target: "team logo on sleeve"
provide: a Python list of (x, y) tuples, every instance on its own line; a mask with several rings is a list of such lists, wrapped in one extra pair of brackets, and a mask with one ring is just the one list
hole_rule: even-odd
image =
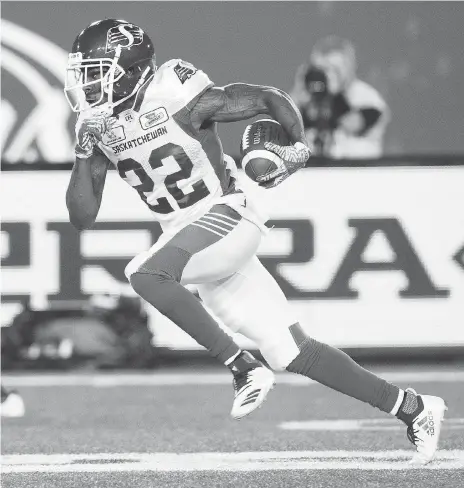
[(124, 48), (129, 48), (135, 45), (141, 44), (143, 39), (143, 31), (139, 27), (132, 24), (123, 24), (110, 28), (107, 33), (106, 52), (114, 51), (118, 45)]
[(183, 62), (179, 62), (174, 68), (174, 71), (182, 84), (183, 84), (194, 75), (197, 71), (197, 69), (192, 65), (188, 63)]

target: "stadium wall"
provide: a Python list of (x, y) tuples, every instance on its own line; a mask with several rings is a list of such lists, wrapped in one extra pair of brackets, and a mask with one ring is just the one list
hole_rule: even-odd
[[(331, 162), (321, 162), (320, 166), (304, 170), (275, 189), (266, 191), (259, 188), (245, 176), (241, 176), (242, 183), (269, 214), (272, 231), (263, 241), (259, 251), (260, 258), (282, 287), (308, 333), (319, 339), (346, 349), (371, 350), (413, 348), (446, 348), (450, 351), (464, 347), (464, 167), (464, 157), (447, 160), (427, 161), (428, 166), (416, 166), (417, 158), (404, 158), (403, 165), (391, 166), (390, 160), (377, 160), (363, 166), (327, 167)], [(50, 302), (64, 304), (84, 300), (93, 293), (128, 291), (123, 269), (132, 256), (150, 246), (160, 234), (160, 229), (138, 197), (113, 171), (109, 174), (98, 222), (93, 229), (79, 233), (69, 225), (64, 195), (70, 174), (68, 170), (15, 171), (18, 166), (4, 165), (2, 176), (2, 322), (6, 325), (22, 300), (30, 297), (33, 308), (46, 308)], [(151, 317), (157, 344), (171, 348), (196, 350), (197, 346), (189, 337), (153, 310)], [(250, 347), (246, 340), (239, 339), (242, 345)]]

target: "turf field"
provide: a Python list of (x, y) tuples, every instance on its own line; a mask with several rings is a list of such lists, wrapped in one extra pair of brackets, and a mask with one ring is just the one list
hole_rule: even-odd
[(464, 368), (442, 369), (428, 368), (372, 369), (402, 387), (412, 386), (422, 393), (432, 393), (444, 396), (449, 406), (442, 434), (441, 449), (435, 462), (424, 468), (413, 468), (407, 464), (412, 448), (400, 423), (377, 410), (302, 378), (287, 374), (279, 375), (277, 385), (262, 408), (242, 421), (234, 421), (228, 417), (233, 395), (230, 375), (214, 370), (162, 370), (144, 374), (78, 374), (22, 376), (3, 376), (3, 384), (18, 388), (24, 397), (27, 413), (22, 419), (2, 419), (2, 488), (132, 488), (165, 487), (182, 488), (205, 487), (263, 488), (324, 487), (390, 487), (451, 488), (464, 486)]

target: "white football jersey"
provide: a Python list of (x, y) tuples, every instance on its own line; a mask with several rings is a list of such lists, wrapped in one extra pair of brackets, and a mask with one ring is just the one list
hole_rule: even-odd
[[(217, 198), (237, 192), (236, 166), (230, 159), (224, 159), (221, 142), (213, 125), (204, 129), (195, 129), (189, 122), (189, 104), (213, 85), (207, 75), (190, 64), (175, 58), (163, 64), (140, 90), (132, 108), (120, 113), (117, 121), (105, 135), (98, 146), (114, 165), (121, 177), (136, 190), (165, 230), (184, 225), (209, 208)], [(87, 111), (81, 118), (89, 116)], [(76, 127), (76, 132), (80, 125), (78, 120)]]

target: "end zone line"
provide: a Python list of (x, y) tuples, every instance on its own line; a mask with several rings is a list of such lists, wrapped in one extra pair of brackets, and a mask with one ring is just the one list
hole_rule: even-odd
[[(207, 385), (230, 385), (231, 377), (229, 373), (206, 373), (200, 372), (160, 373), (156, 372), (141, 374), (65, 374), (67, 373), (32, 375), (2, 374), (2, 381), (6, 386), (19, 387), (77, 386), (109, 387), (120, 386), (179, 386), (192, 385), (196, 386)], [(425, 371), (421, 372), (413, 371), (388, 372), (374, 372), (388, 381), (417, 383), (422, 382), (454, 383), (459, 382), (464, 382), (464, 371)], [(286, 373), (277, 373), (277, 384), (295, 386), (306, 386), (318, 383), (305, 377)]]
[(409, 464), (413, 451), (401, 451), (295, 451), (224, 453), (213, 452), (176, 454), (172, 453), (121, 453), (40, 455), (4, 455), (2, 461), (2, 474), (42, 472), (40, 473), (98, 472), (133, 472), (137, 471), (176, 472), (211, 471), (227, 471), (232, 472), (280, 470), (409, 470), (417, 469), (438, 470), (449, 470), (464, 469), (464, 450), (439, 451), (435, 461), (425, 466), (416, 466)]

